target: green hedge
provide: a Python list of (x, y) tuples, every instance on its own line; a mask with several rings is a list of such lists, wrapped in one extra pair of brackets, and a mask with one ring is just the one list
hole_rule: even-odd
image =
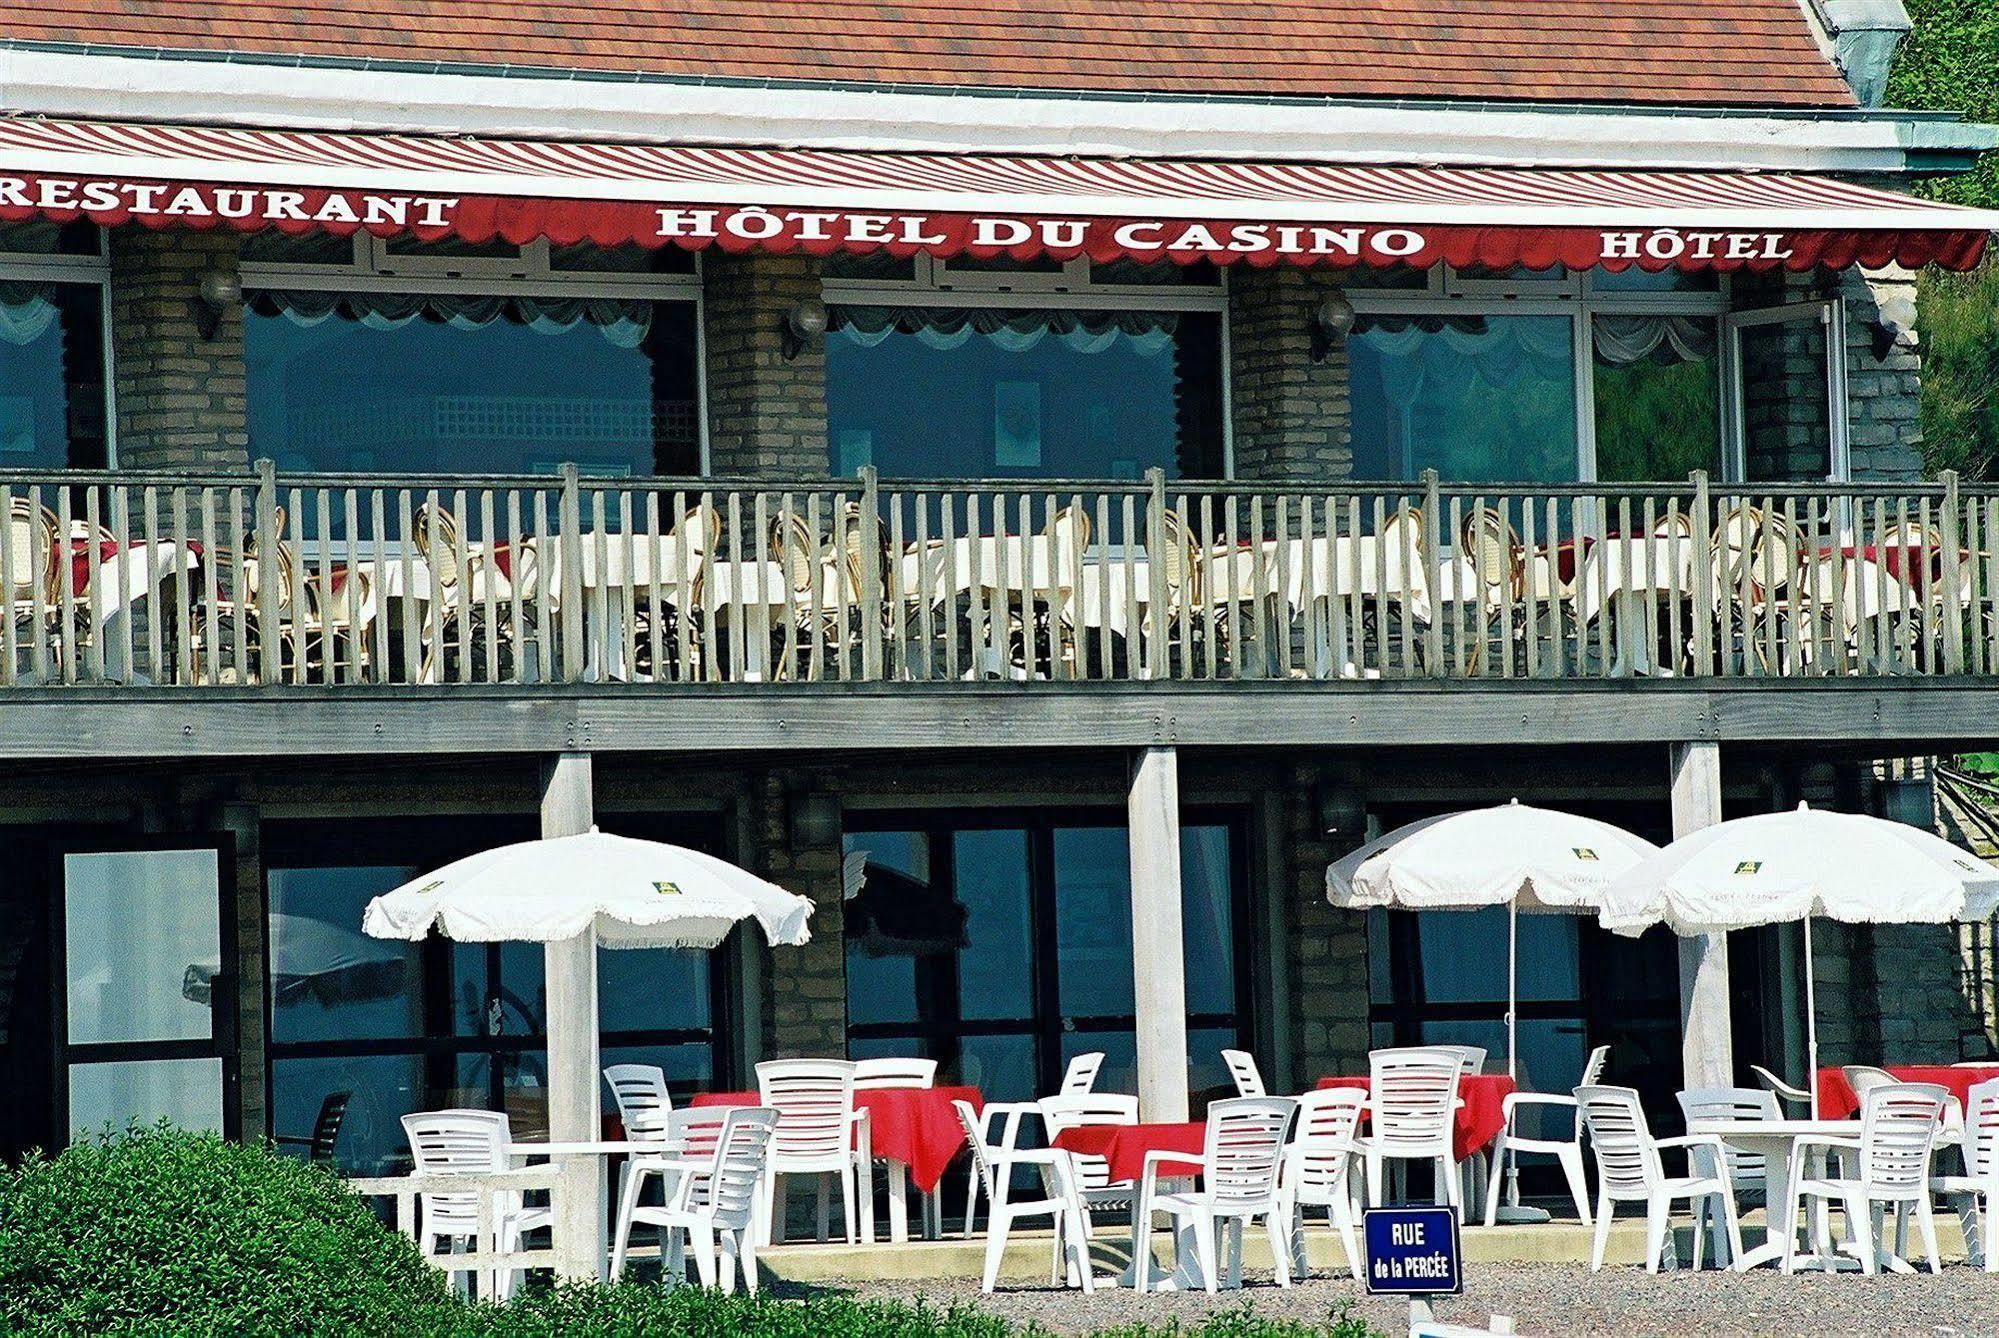
[[(381, 1224), (365, 1203), (330, 1173), (262, 1147), (233, 1144), (211, 1135), (159, 1129), (78, 1144), (52, 1159), (34, 1156), (14, 1170), (0, 1169), (0, 1333), (30, 1335), (177, 1333), (228, 1335), (363, 1334), (418, 1338), (530, 1338), (593, 1334), (701, 1338), (1043, 1338), (969, 1305), (947, 1310), (823, 1294), (800, 1300), (723, 1295), (691, 1286), (668, 1289), (649, 1283), (528, 1288), (507, 1305), (474, 1304), (455, 1297), (408, 1239)], [(1322, 1326), (1258, 1320), (1245, 1308), (1188, 1325), (1122, 1327), (1103, 1338), (1368, 1338), (1366, 1325), (1340, 1314)]]

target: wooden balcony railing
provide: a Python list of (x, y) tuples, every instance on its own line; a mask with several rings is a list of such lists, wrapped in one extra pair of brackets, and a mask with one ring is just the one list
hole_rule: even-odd
[(1270, 485), (1138, 482), (955, 483), (643, 481), (582, 478), (572, 466), (545, 478), (281, 477), (268, 465), (240, 475), (0, 474), (7, 526), (0, 547), (0, 688), (96, 683), (342, 685), (991, 681), (1451, 678), (1583, 679), (1675, 675), (1773, 678), (1999, 674), (1999, 491), (1957, 484), (1723, 485), (1704, 478), (1653, 486)]

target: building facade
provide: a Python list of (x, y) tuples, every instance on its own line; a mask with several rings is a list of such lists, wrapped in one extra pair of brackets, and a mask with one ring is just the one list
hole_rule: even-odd
[[(1702, 812), (1736, 815), (1806, 801), (1932, 822), (1928, 774), (1906, 761), (1988, 740), (1998, 494), (1924, 477), (1911, 262), (1970, 263), (1990, 225), (1883, 194), (1996, 142), (1986, 128), (1868, 107), (1879, 50), (1838, 27), (1839, 6), (1760, 0), (1630, 43), (1644, 6), (1574, 5), (1567, 36), (1593, 33), (1605, 51), (1523, 37), (1516, 54), (1336, 19), (1266, 66), (1252, 19), (1189, 50), (1111, 60), (1069, 35), (909, 32), (884, 14), (849, 51), (772, 56), (748, 20), (707, 36), (454, 18), (458, 36), (343, 36), (335, 47), (305, 7), (224, 35), (185, 5), (99, 6), (89, 33), (0, 18), (0, 486), (17, 520), (0, 688), (0, 1154), (161, 1116), (306, 1144), (334, 1098), (345, 1112), (333, 1151), (353, 1171), (391, 1169), (402, 1154), (398, 1116), (442, 1104), (496, 1105), (545, 1122), (547, 989), (538, 949), (380, 944), (357, 934), (369, 897), (461, 854), (538, 832), (556, 758), (586, 759), (604, 828), (726, 854), (817, 905), (810, 945), (602, 954), (604, 1059), (649, 1057), (680, 1087), (741, 1083), (759, 1057), (916, 1052), (999, 1100), (1048, 1091), (1068, 1058), (1104, 1050), (1106, 1084), (1168, 1114), (1224, 1085), (1218, 1050), (1254, 1052), (1275, 1086), (1362, 1070), (1373, 1044), (1456, 1040), (1501, 1049), (1505, 962), (1495, 915), (1336, 912), (1325, 866), (1374, 830), (1508, 797), (1588, 811), (1664, 841)], [(1522, 1086), (1564, 1091), (1598, 1043), (1613, 1074), (1666, 1101), (1689, 1066), (1803, 1073), (1796, 932), (1614, 940), (1592, 923), (1536, 918), (1523, 929)], [(1875, 928), (1820, 933), (1818, 1022), (1827, 1062), (1955, 1060), (1998, 1042), (1981, 930)], [(1151, 190), (1160, 209), (1067, 182), (1068, 223), (1125, 221), (1118, 246), (1048, 243), (1061, 164), (1235, 164)], [(767, 155), (717, 178), (638, 198), (663, 235), (637, 244), (610, 223), (622, 189), (666, 190), (621, 151)], [(426, 228), (424, 185), (582, 214), (496, 209), (491, 227)], [(934, 211), (881, 203), (882, 180), (841, 183), (909, 151), (933, 174)], [(357, 207), (416, 210), (414, 226), (343, 219), (326, 195), (417, 169)], [(1602, 555), (1661, 540), (1685, 575), (1653, 582)], [(1551, 173), (1594, 252), (1525, 202)], [(1269, 167), (1360, 173), (1327, 205)], [(1323, 246), (1327, 263), (1235, 262), (1229, 246)], [(1235, 219), (1168, 256), (1168, 222)], [(799, 5), (779, 20), (805, 50), (827, 17)], [(1466, 25), (1507, 23), (1506, 6), (1460, 6)], [(573, 146), (593, 161), (556, 167), (533, 146)]]

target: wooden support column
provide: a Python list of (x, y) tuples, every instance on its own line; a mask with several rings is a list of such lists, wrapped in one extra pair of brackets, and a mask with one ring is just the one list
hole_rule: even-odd
[(1182, 1122), (1188, 1119), (1188, 1053), (1185, 1004), (1179, 802), (1176, 749), (1152, 746), (1135, 755), (1128, 799), (1128, 813), (1138, 1092), (1142, 1119), (1154, 1122)]
[[(557, 1143), (601, 1140), (596, 938), (592, 929), (572, 939), (545, 945), (545, 964), (548, 1040), (549, 1139)], [(585, 1280), (601, 1277), (605, 1258), (605, 1214), (600, 1166), (595, 1157), (568, 1158), (555, 1197), (554, 1241), (560, 1277)], [(545, 838), (587, 833), (593, 822), (592, 758), (588, 753), (562, 753), (543, 763), (540, 831)]]
[[(1714, 934), (1679, 939), (1679, 953), (1684, 1079), (1687, 1088), (1732, 1086), (1734, 1082), (1727, 935)], [(1671, 745), (1670, 763), (1673, 834), (1678, 839), (1723, 820), (1719, 743), (1703, 741)]]

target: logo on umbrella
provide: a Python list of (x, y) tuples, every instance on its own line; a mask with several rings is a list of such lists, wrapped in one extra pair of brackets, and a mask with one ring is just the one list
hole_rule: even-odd
[(1734, 873), (1739, 876), (1753, 875), (1759, 872), (1762, 866), (1762, 861), (1741, 861), (1735, 868)]
[(656, 881), (653, 885), (657, 893), (664, 895), (678, 895), (682, 892), (677, 883), (669, 881)]
[(1572, 852), (1579, 861), (1592, 862), (1597, 862), (1600, 858), (1593, 849), (1584, 847), (1572, 848)]

